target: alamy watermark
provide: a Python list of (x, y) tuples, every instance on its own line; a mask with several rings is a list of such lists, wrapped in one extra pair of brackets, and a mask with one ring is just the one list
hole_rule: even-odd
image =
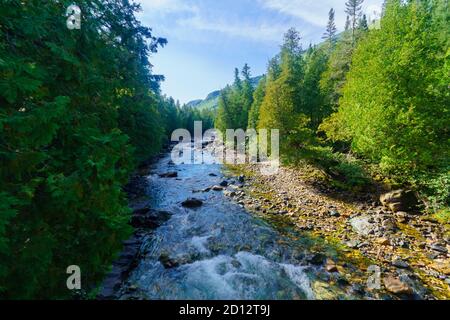
[(68, 29), (71, 30), (80, 30), (81, 28), (81, 10), (78, 5), (72, 4), (67, 8), (66, 12), (66, 16), (68, 16), (66, 23)]
[(203, 133), (203, 128), (201, 120), (194, 123), (194, 139), (192, 139), (191, 133), (185, 129), (177, 129), (172, 133), (171, 142), (179, 142), (173, 149), (171, 154), (172, 160), (176, 165), (185, 164), (228, 164), (232, 165), (245, 164), (258, 164), (262, 174), (267, 175), (277, 174), (280, 166), (280, 137), (278, 129), (267, 130), (263, 129), (257, 131), (254, 129), (249, 129), (245, 131), (241, 129), (236, 130), (232, 129), (226, 130), (225, 135), (219, 130), (211, 129)]
[(66, 285), (69, 290), (81, 290), (81, 270), (79, 266), (75, 265), (72, 265), (67, 268), (66, 273), (71, 275), (67, 278)]

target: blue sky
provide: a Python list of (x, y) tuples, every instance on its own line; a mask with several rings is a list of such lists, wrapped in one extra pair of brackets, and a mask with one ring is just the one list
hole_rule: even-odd
[[(162, 85), (162, 92), (184, 103), (196, 99), (203, 99), (209, 92), (222, 88), (233, 80), (233, 71), (235, 67), (242, 67), (245, 63), (249, 63), (253, 75), (259, 75), (265, 72), (268, 60), (277, 54), (285, 31), (291, 27), (295, 27), (301, 33), (305, 47), (312, 43), (320, 42), (328, 17), (328, 11), (332, 6), (336, 11), (336, 21), (339, 30), (343, 30), (346, 16), (344, 12), (345, 0), (135, 0), (141, 4), (143, 11), (138, 15), (143, 24), (152, 28), (156, 36), (165, 37), (169, 42), (167, 46), (151, 57), (151, 62), (154, 66), (154, 73), (165, 75), (166, 80)], [(379, 12), (383, 0), (365, 0), (364, 11), (370, 16), (375, 16)]]

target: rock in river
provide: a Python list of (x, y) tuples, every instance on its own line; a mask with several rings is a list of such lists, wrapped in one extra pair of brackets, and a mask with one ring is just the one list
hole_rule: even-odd
[(178, 177), (178, 173), (174, 171), (175, 172), (169, 172), (161, 174), (158, 175), (162, 178), (174, 178)]
[(195, 198), (190, 198), (183, 202), (182, 201), (182, 206), (184, 207), (191, 208), (195, 208), (199, 207), (203, 205), (203, 201)]
[(229, 182), (225, 180), (221, 182), (220, 185), (222, 187), (227, 187), (229, 184)]
[(166, 211), (162, 211), (154, 210), (147, 208), (134, 211), (130, 224), (135, 228), (155, 229), (159, 227), (171, 218), (172, 214)]

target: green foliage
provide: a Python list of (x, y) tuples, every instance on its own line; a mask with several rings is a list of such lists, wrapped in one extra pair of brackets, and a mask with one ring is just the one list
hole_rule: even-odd
[[(351, 69), (348, 74), (339, 109), (323, 127), (333, 140), (345, 140), (350, 142), (354, 151), (378, 164), (384, 173), (395, 176), (398, 181), (421, 188), (425, 185), (430, 184), (428, 180), (448, 176), (449, 143), (448, 134), (450, 95), (447, 87), (450, 82), (448, 46), (448, 38), (442, 37), (443, 32), (448, 35), (448, 26), (442, 29), (444, 19), (440, 10), (443, 1), (413, 1), (403, 4), (398, 1), (387, 1), (385, 13), (381, 22), (381, 30), (371, 30), (367, 36), (361, 40), (354, 54)], [(439, 187), (430, 192), (436, 195), (445, 190)]]
[(72, 296), (66, 287), (66, 267), (75, 264), (81, 267), (84, 291), (92, 290), (102, 279), (117, 251), (121, 249), (121, 241), (129, 235), (129, 209), (122, 189), (136, 162), (150, 156), (159, 150), (165, 130), (162, 119), (173, 119), (173, 110), (166, 112), (159, 110), (158, 77), (152, 74), (148, 56), (166, 41), (152, 36), (150, 29), (141, 26), (134, 15), (138, 7), (126, 0), (85, 1), (80, 5), (83, 15), (82, 30), (67, 30), (64, 13), (72, 1), (24, 1), (13, 0), (0, 2), (0, 241), (0, 297), (8, 299), (65, 298)]
[[(284, 161), (292, 163), (305, 160), (319, 167), (330, 176), (335, 184), (342, 188), (361, 188), (371, 182), (363, 168), (367, 167), (387, 178), (393, 184), (411, 187), (420, 191), (429, 211), (435, 211), (449, 207), (449, 134), (448, 130), (450, 98), (448, 87), (450, 82), (450, 15), (447, 1), (441, 0), (403, 1), (395, 0), (386, 1), (381, 22), (369, 30), (367, 19), (362, 13), (362, 0), (349, 0), (346, 4), (347, 22), (346, 31), (334, 39), (334, 10), (329, 11), (329, 21), (325, 35), (326, 42), (305, 51), (301, 50), (299, 33), (292, 29), (286, 33), (284, 43), (279, 54), (270, 60), (265, 81), (260, 84), (254, 94), (254, 101), (249, 113), (249, 126), (257, 125), (258, 129), (279, 129), (281, 136), (281, 155)], [(242, 110), (235, 108), (235, 86), (223, 90), (216, 127), (221, 128), (233, 128), (237, 120), (233, 117)], [(362, 160), (356, 160), (352, 153)]]
[(303, 52), (300, 43), (300, 34), (294, 29), (290, 29), (285, 35), (285, 39), (282, 48), (279, 61), (272, 61), (270, 67), (266, 90), (266, 94), (260, 108), (260, 113), (258, 127), (260, 129), (276, 129), (280, 130), (282, 149), (289, 149), (288, 135), (297, 128), (301, 116), (301, 112), (304, 107), (303, 90), (303, 86), (300, 85), (304, 76), (305, 68), (304, 63)]
[(215, 128), (223, 132), (228, 129), (242, 129), (246, 130), (249, 123), (249, 115), (254, 99), (253, 95), (255, 91), (253, 81), (251, 77), (249, 65), (245, 64), (242, 70), (243, 79), (241, 79), (238, 69), (235, 69), (235, 80), (232, 86), (228, 86), (220, 92), (217, 114), (215, 118)]
[(260, 108), (263, 102), (264, 98), (266, 94), (266, 77), (262, 77), (260, 81), (255, 90), (253, 96), (253, 102), (250, 108), (248, 119), (248, 128), (252, 128), (253, 129), (257, 128), (259, 120)]

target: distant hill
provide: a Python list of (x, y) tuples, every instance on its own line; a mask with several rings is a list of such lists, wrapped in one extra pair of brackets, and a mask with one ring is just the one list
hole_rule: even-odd
[[(200, 100), (194, 100), (187, 103), (186, 106), (199, 109), (200, 110), (212, 110), (217, 109), (221, 90), (216, 90), (207, 95), (206, 99)], [(256, 88), (256, 87), (263, 76), (259, 76), (251, 78), (251, 82), (254, 87)]]

